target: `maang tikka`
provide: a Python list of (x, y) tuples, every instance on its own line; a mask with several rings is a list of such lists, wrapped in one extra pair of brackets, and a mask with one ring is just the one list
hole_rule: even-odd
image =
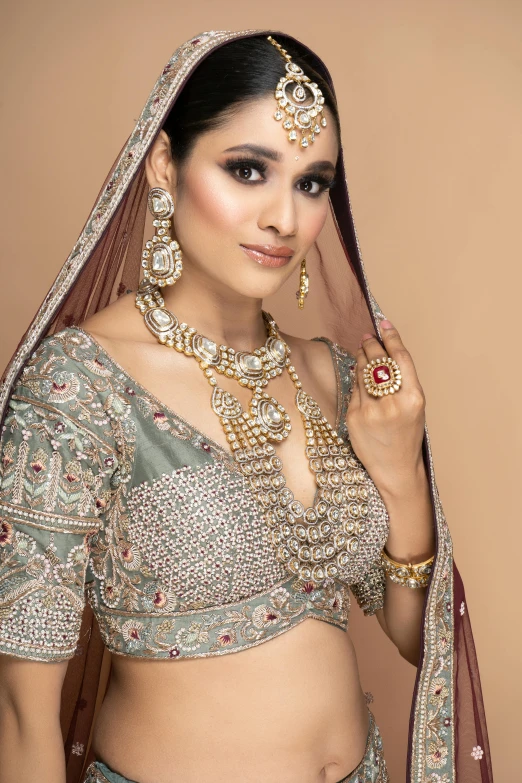
[(174, 284), (180, 277), (183, 269), (182, 254), (178, 242), (170, 237), (171, 218), (174, 212), (174, 204), (171, 194), (165, 189), (157, 187), (151, 189), (148, 195), (148, 207), (154, 218), (153, 223), (155, 234), (151, 240), (147, 241), (142, 253), (142, 266), (144, 270), (144, 280), (151, 284), (161, 287)]
[(278, 121), (283, 120), (282, 125), (285, 131), (288, 131), (288, 139), (292, 142), (297, 139), (297, 130), (301, 131), (300, 147), (306, 148), (315, 141), (315, 136), (321, 132), (321, 126), (326, 127), (327, 121), (323, 114), (325, 100), (321, 91), (316, 83), (311, 81), (309, 77), (305, 75), (301, 67), (291, 61), (291, 57), (283, 47), (268, 35), (268, 40), (277, 48), (286, 62), (285, 69), (286, 73), (280, 79), (276, 87), (275, 96), (277, 103), (277, 108), (273, 116)]

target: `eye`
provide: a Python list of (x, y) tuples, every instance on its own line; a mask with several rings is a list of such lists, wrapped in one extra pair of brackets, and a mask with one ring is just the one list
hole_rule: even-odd
[(266, 164), (263, 162), (250, 159), (239, 158), (239, 159), (228, 160), (225, 165), (227, 170), (236, 178), (244, 182), (260, 182), (264, 180), (264, 175), (266, 171)]
[(316, 197), (327, 191), (333, 187), (335, 183), (335, 178), (329, 178), (318, 175), (306, 178), (300, 181), (299, 186), (303, 185), (306, 187), (300, 189), (304, 192), (313, 197)]
[(239, 173), (237, 175), (240, 179), (251, 180), (256, 180), (256, 177), (252, 176), (253, 172), (260, 173), (256, 169), (250, 166), (243, 166), (235, 169), (234, 171)]
[(302, 188), (304, 191), (312, 195), (315, 195), (321, 192), (325, 188), (321, 188), (320, 183), (315, 180), (311, 179), (306, 179), (301, 181), (300, 185), (304, 185), (307, 187)]

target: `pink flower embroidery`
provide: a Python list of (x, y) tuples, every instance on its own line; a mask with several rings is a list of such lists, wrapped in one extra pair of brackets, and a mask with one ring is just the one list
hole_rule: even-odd
[(301, 592), (303, 592), (309, 594), (315, 589), (315, 583), (311, 581), (307, 581), (302, 584), (301, 588)]
[(471, 752), (471, 756), (476, 760), (481, 760), (484, 754), (484, 752), (481, 746), (474, 746)]
[(140, 641), (141, 639), (140, 633), (143, 628), (143, 624), (139, 622), (130, 621), (126, 621), (122, 626), (121, 630), (123, 637), (126, 641)]
[(165, 430), (169, 428), (168, 420), (164, 412), (158, 411), (154, 413), (154, 422), (159, 430)]
[(166, 605), (167, 601), (167, 597), (165, 593), (159, 590), (157, 590), (154, 595), (153, 602), (156, 608), (162, 609)]
[(224, 629), (218, 633), (216, 638), (216, 642), (219, 646), (224, 647), (234, 643), (237, 641), (237, 636), (234, 630), (230, 629)]
[(433, 769), (439, 769), (443, 767), (446, 761), (446, 758), (448, 754), (448, 748), (441, 743), (431, 742), (429, 744), (429, 754), (427, 758), (427, 765)]
[(13, 531), (12, 525), (6, 520), (0, 520), (0, 546), (3, 547), (11, 543), (12, 539)]
[(463, 616), (465, 612), (465, 603), (463, 600), (460, 606), (460, 609), (459, 609), (461, 616)]
[(281, 619), (281, 613), (272, 607), (261, 605), (255, 608), (252, 614), (252, 623), (257, 628), (264, 628), (278, 623)]

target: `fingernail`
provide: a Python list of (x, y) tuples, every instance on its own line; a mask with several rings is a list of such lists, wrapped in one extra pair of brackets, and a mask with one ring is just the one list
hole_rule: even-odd
[(388, 320), (387, 319), (383, 319), (380, 323), (380, 326), (385, 329), (387, 329), (394, 328), (392, 323)]

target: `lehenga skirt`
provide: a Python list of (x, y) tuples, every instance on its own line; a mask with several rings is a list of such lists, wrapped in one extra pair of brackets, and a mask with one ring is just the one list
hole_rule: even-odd
[[(383, 752), (383, 744), (380, 732), (372, 712), (368, 706), (369, 716), (369, 726), (365, 750), (363, 757), (355, 769), (337, 783), (389, 783), (389, 778)], [(138, 783), (125, 777), (111, 769), (98, 759), (88, 766), (84, 783)]]

